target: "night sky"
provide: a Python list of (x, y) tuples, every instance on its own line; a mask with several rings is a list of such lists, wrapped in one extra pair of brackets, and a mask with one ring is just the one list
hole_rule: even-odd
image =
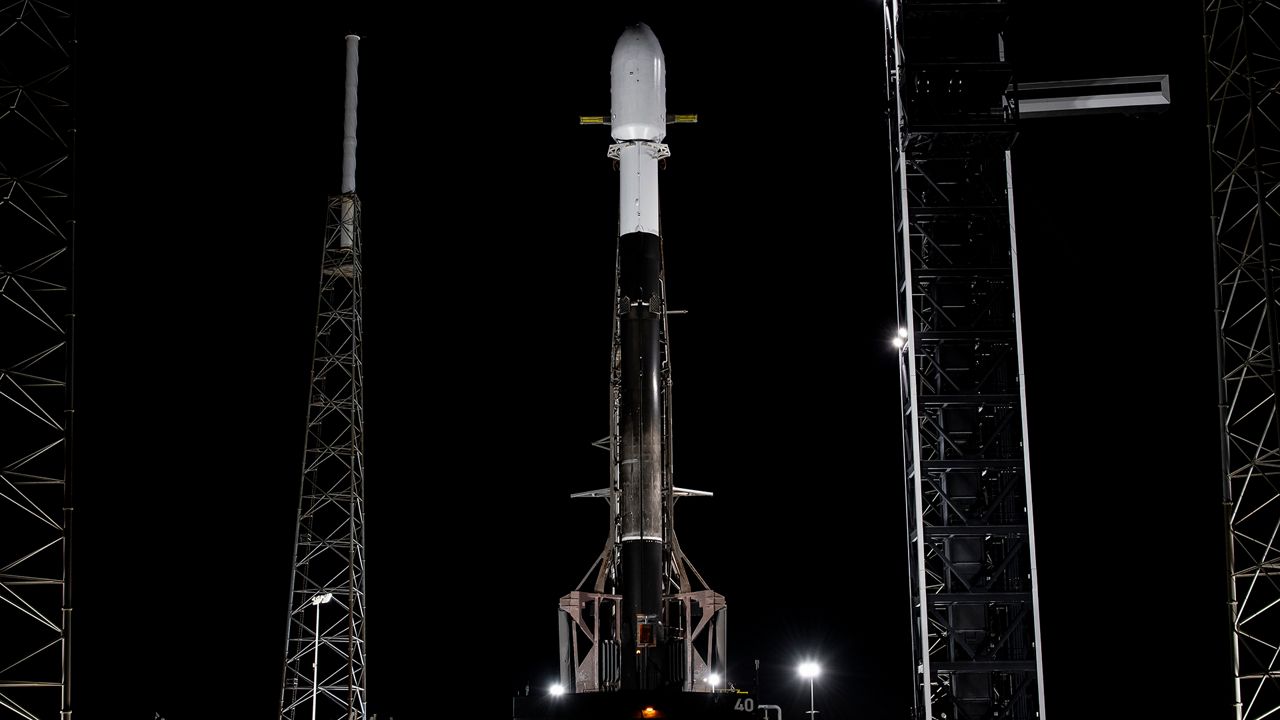
[[(649, 22), (667, 53), (670, 111), (699, 113), (700, 125), (673, 127), (662, 192), (669, 303), (690, 313), (672, 320), (677, 484), (716, 492), (716, 498), (681, 502), (676, 525), (688, 556), (731, 607), (729, 681), (753, 687), (752, 659), (762, 660), (760, 696), (799, 718), (809, 690), (793, 670), (802, 657), (823, 662), (816, 703), (825, 720), (906, 717), (912, 677), (894, 310), (893, 250), (880, 5), (861, 0), (832, 15), (778, 5), (762, 16), (733, 10), (571, 13), (452, 5), (438, 18), (371, 3), (329, 14), (310, 4), (171, 6), (155, 15), (132, 4), (82, 4), (79, 33), (79, 337), (75, 672), (78, 718), (268, 718), (277, 710), (325, 200), (340, 183), (343, 33), (362, 33), (358, 189), (364, 204), (369, 700), (378, 717), (508, 717), (512, 692), (544, 689), (556, 676), (558, 598), (578, 583), (606, 538), (604, 503), (567, 497), (606, 484), (606, 455), (589, 444), (606, 433), (617, 179), (606, 158), (607, 129), (577, 126), (577, 115), (609, 112), (609, 54), (625, 22)], [(1174, 107), (1160, 117), (1102, 117), (1025, 123), (1014, 157), (1048, 713), (1059, 719), (1126, 715), (1226, 717), (1228, 681), (1199, 3), (1143, 0), (1098, 4), (1040, 0), (1021, 3), (1011, 51), (1023, 81), (1170, 72)]]

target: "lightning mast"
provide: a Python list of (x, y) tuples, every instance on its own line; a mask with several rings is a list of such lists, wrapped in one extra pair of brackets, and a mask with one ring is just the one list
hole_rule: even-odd
[(279, 716), (280, 720), (365, 720), (366, 714), (362, 321), (362, 287), (360, 202), (355, 190), (355, 173), (358, 37), (348, 34), (341, 194), (330, 198), (328, 204), (302, 474)]

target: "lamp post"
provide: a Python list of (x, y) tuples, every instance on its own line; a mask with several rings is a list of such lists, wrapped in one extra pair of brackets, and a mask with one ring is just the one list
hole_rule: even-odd
[(315, 643), (315, 649), (313, 659), (313, 686), (312, 709), (312, 720), (316, 720), (318, 693), (318, 660), (320, 644), (320, 605), (329, 602), (333, 599), (332, 593), (327, 592), (313, 597), (311, 601), (316, 610)]
[(801, 678), (805, 678), (810, 681), (811, 699), (809, 714), (811, 720), (816, 720), (816, 716), (817, 712), (814, 705), (814, 682), (821, 670), (819, 665), (815, 662), (811, 661), (803, 662), (799, 667), (799, 674)]

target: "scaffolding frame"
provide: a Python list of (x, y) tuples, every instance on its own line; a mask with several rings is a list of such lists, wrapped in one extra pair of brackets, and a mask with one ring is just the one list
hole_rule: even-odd
[(0, 284), (0, 425), (5, 431), (0, 447), (0, 696), (0, 718), (40, 720), (71, 719), (71, 558), (74, 413), (73, 374), (73, 255), (75, 243), (73, 71), (75, 55), (75, 29), (70, 2), (8, 2), (0, 10), (0, 72), (13, 73), (0, 79)]

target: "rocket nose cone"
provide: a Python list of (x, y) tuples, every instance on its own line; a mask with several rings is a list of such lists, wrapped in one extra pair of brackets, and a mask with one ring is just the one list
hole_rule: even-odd
[(650, 55), (659, 59), (663, 59), (663, 53), (659, 42), (656, 36), (647, 24), (640, 23), (635, 25), (628, 26), (620, 36), (615, 46), (614, 57), (624, 55), (633, 57), (637, 55)]
[(659, 142), (665, 137), (666, 111), (665, 59), (657, 38), (646, 24), (639, 24), (627, 28), (618, 39), (612, 58), (611, 69), (611, 134), (616, 141), (623, 142), (641, 140)]

